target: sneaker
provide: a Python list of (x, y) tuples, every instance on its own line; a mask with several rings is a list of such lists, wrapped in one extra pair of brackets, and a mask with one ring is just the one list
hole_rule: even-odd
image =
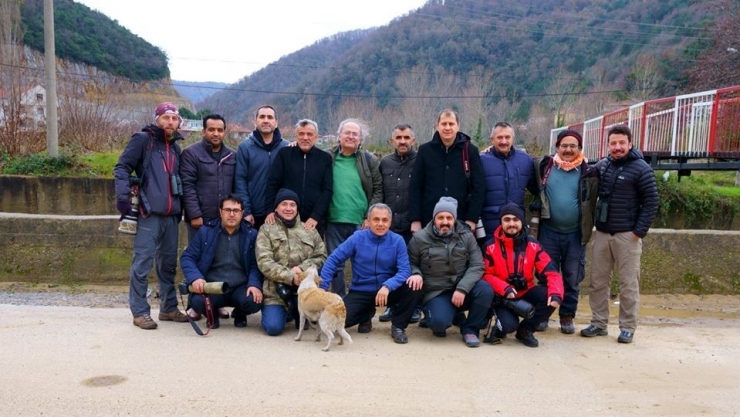
[(632, 343), (634, 335), (634, 332), (631, 332), (623, 329), (617, 339), (618, 343), (626, 343), (624, 344)]
[(599, 328), (594, 325), (590, 325), (586, 328), (581, 330), (580, 334), (584, 337), (604, 336), (608, 335), (608, 330)]
[(540, 332), (542, 332), (548, 329), (549, 324), (547, 320), (544, 321), (540, 323), (539, 323), (535, 330), (535, 331)]
[(386, 322), (391, 321), (392, 317), (392, 308), (388, 307), (385, 311), (384, 313), (379, 316), (379, 321), (382, 322)]
[(534, 337), (534, 333), (530, 330), (520, 327), (516, 334), (516, 339), (523, 343), (525, 346), (529, 347), (534, 348), (538, 347), (538, 340)]
[(568, 334), (574, 334), (575, 332), (575, 328), (572, 316), (561, 316), (560, 319), (561, 333)]
[(142, 329), (148, 330), (152, 330), (158, 328), (158, 324), (151, 318), (149, 314), (145, 314), (140, 316), (134, 317), (133, 322), (134, 325)]
[(358, 326), (358, 333), (370, 333), (372, 330), (372, 324), (371, 320), (366, 322), (360, 323)]
[(477, 347), (480, 345), (480, 341), (478, 337), (476, 335), (472, 334), (467, 334), (463, 335), (463, 341), (465, 342), (466, 346), (472, 348)]
[(394, 326), (392, 326), (391, 329), (391, 335), (395, 343), (400, 344), (404, 344), (408, 342), (408, 339), (406, 333), (405, 335), (405, 330)]
[(414, 309), (414, 311), (411, 317), (409, 322), (412, 323), (419, 323), (421, 319), (421, 309)]
[(158, 316), (159, 320), (162, 321), (187, 322), (189, 321), (187, 316), (177, 309), (167, 312), (160, 312)]

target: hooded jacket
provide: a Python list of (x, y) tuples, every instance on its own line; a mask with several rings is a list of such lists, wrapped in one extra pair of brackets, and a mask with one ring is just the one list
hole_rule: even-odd
[(288, 142), (282, 139), (280, 131), (277, 127), (273, 134), (273, 141), (269, 144), (265, 144), (260, 131), (255, 129), (237, 148), (237, 161), (234, 188), (234, 192), (243, 200), (244, 210), (244, 215), (263, 216), (272, 211), (273, 203), (265, 201), (265, 196), (268, 178), (272, 163), (281, 148), (287, 146)]
[(168, 141), (165, 137), (165, 130), (153, 124), (143, 128), (141, 132), (135, 134), (131, 137), (114, 168), (115, 188), (117, 201), (127, 201), (131, 189), (129, 178), (133, 172), (142, 182), (140, 186), (141, 206), (140, 210), (142, 215), (181, 216), (181, 205), (180, 196), (173, 196), (171, 176), (175, 175), (179, 176), (180, 164), (180, 147), (176, 144), (176, 140), (183, 140), (182, 136), (177, 131)]

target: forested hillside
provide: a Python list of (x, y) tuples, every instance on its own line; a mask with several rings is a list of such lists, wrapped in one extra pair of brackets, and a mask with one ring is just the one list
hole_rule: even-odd
[[(149, 43), (101, 13), (93, 10), (84, 5), (68, 0), (54, 0), (54, 15), (56, 39), (55, 45), (56, 55), (60, 58), (91, 65), (111, 74), (121, 76), (137, 82), (141, 81), (156, 80), (169, 77), (169, 72), (167, 58), (163, 51)], [(25, 32), (23, 40), (25, 44), (40, 52), (44, 52), (43, 15), (43, 0), (25, 0), (21, 6), (22, 25)]]
[(437, 111), (443, 107), (454, 107), (462, 112), (463, 129), (480, 137), (497, 120), (507, 119), (524, 126), (523, 134), (534, 140), (540, 138), (546, 130), (569, 119), (592, 115), (624, 100), (640, 100), (676, 93), (686, 88), (688, 80), (685, 67), (709, 40), (704, 29), (711, 17), (708, 10), (693, 0), (519, 0), (430, 0), (424, 7), (354, 40), (342, 54), (319, 54), (315, 45), (290, 55), (207, 99), (202, 105), (240, 119), (257, 105), (266, 102), (277, 104), (285, 118), (313, 117), (328, 130), (335, 129), (339, 120), (351, 116), (364, 117), (375, 127), (375, 137), (385, 137), (392, 125), (403, 120), (424, 128), (423, 133), (427, 135)]

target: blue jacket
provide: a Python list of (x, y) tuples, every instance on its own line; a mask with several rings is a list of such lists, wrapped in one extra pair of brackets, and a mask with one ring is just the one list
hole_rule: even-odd
[(265, 196), (270, 168), (280, 149), (289, 143), (282, 139), (279, 129), (275, 129), (273, 139), (269, 145), (265, 144), (259, 131), (255, 130), (237, 147), (237, 162), (234, 183), (234, 192), (243, 200), (244, 215), (263, 216), (273, 211), (273, 202), (265, 202)]
[(381, 237), (376, 236), (369, 228), (357, 231), (332, 252), (326, 261), (321, 271), (322, 284), (320, 288), (327, 289), (332, 279), (337, 266), (351, 258), (352, 263), (352, 276), (349, 288), (351, 291), (366, 292), (377, 292), (384, 284), (392, 291), (402, 286), (410, 275), (410, 265), (405, 242), (401, 236), (391, 231)]
[(485, 185), (485, 194), (482, 214), (481, 216), (486, 234), (486, 241), (490, 240), (493, 233), (500, 224), (500, 208), (509, 203), (515, 203), (526, 213), (524, 205), (525, 189), (529, 190), (534, 195), (538, 195), (539, 191), (535, 176), (534, 161), (528, 154), (512, 147), (510, 153), (506, 156), (493, 149), (481, 155), (481, 161)]
[[(219, 234), (221, 230), (221, 219), (217, 219), (205, 225), (199, 229), (192, 242), (189, 242), (180, 259), (181, 268), (186, 280), (189, 285), (199, 278), (205, 278), (213, 261), (219, 242)], [(242, 255), (241, 260), (243, 267), (248, 273), (248, 286), (262, 289), (263, 276), (258, 268), (255, 255), (255, 244), (258, 231), (252, 227), (247, 221), (241, 221), (239, 232), (240, 251)]]

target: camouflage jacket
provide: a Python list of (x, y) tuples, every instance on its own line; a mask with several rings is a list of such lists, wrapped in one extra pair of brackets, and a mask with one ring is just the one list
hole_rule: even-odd
[(303, 222), (298, 220), (293, 228), (288, 228), (276, 217), (274, 225), (264, 224), (260, 229), (256, 243), (256, 252), (257, 264), (265, 279), (263, 285), (264, 305), (277, 305), (284, 304), (277, 294), (276, 289), (276, 284), (281, 283), (292, 286), (293, 275), (292, 268), (298, 266), (304, 271), (313, 265), (319, 270), (323, 265), (327, 256), (325, 245), (320, 236), (316, 230), (305, 230)]

